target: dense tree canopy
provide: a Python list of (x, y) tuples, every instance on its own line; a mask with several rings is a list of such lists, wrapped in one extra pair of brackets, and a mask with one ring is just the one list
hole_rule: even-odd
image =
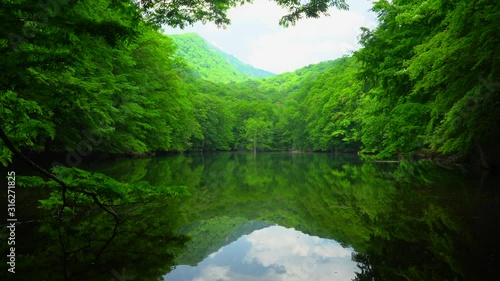
[(499, 129), (498, 85), (495, 81), (499, 80), (498, 66), (500, 57), (497, 46), (499, 42), (499, 3), (495, 1), (434, 1), (378, 1), (373, 8), (378, 14), (380, 25), (374, 31), (365, 30), (360, 40), (364, 47), (355, 55), (364, 63), (360, 75), (369, 82), (369, 101), (370, 115), (363, 119), (364, 130), (371, 130), (364, 134), (365, 150), (380, 151), (386, 156), (427, 148), (441, 154), (466, 155), (484, 145), (492, 149), (491, 144), (497, 142)]

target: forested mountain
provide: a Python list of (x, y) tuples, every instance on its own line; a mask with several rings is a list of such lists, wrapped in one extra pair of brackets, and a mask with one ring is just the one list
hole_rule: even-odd
[[(296, 71), (266, 78), (247, 79), (270, 74), (248, 66), (242, 67), (240, 62), (210, 45), (196, 34), (165, 36), (151, 23), (143, 22), (133, 6), (112, 6), (105, 16), (97, 10), (110, 3), (102, 0), (98, 6), (85, 1), (63, 5), (32, 38), (23, 38), (23, 19), (33, 16), (33, 9), (12, 3), (2, 7), (2, 15), (7, 15), (2, 32), (2, 69), (9, 69), (0, 77), (2, 129), (16, 148), (26, 151), (80, 151), (84, 154), (95, 151), (134, 155), (162, 151), (211, 150), (263, 150), (351, 151), (374, 155), (379, 158), (412, 157), (416, 155), (428, 157), (447, 157), (454, 161), (477, 155), (483, 167), (487, 167), (498, 159), (499, 124), (498, 81), (500, 9), (497, 2), (480, 1), (471, 6), (465, 1), (452, 3), (437, 1), (377, 1), (373, 8), (379, 18), (379, 27), (374, 30), (364, 29), (360, 41), (363, 47), (352, 56), (305, 67)], [(2, 145), (1, 159), (4, 164), (11, 160), (11, 150)]]
[(244, 64), (235, 57), (222, 51), (208, 42), (196, 33), (181, 34), (171, 35), (170, 36), (178, 47), (176, 54), (185, 59), (189, 71), (194, 77), (221, 83), (244, 81), (250, 78), (262, 78), (276, 75), (270, 72), (256, 68), (248, 64)]
[(225, 246), (230, 244), (242, 236), (250, 234), (254, 231), (268, 227), (273, 224), (262, 221), (248, 221), (240, 217), (229, 217), (217, 217), (212, 219), (201, 221), (193, 225), (186, 225), (181, 231), (188, 234), (192, 238), (189, 242), (189, 250), (183, 252), (182, 255), (177, 258), (177, 261), (182, 264), (194, 266), (211, 254)]

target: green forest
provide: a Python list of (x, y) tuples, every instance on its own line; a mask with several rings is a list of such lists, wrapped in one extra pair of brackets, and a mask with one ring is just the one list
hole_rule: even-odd
[[(336, 239), (347, 244), (348, 237), (368, 252), (354, 257), (369, 268), (368, 253), (377, 259), (370, 263), (388, 271), (383, 250), (391, 239), (425, 239), (438, 246), (435, 254), (421, 250), (424, 272), (418, 274), (404, 264), (400, 272), (418, 277), (393, 280), (420, 280), (431, 275), (445, 278), (426, 265), (429, 256), (439, 256), (438, 263), (454, 264), (449, 245), (426, 228), (445, 229), (449, 220), (435, 204), (440, 200), (426, 195), (431, 188), (406, 193), (405, 201), (394, 196), (408, 182), (424, 186), (434, 183), (426, 165), (460, 163), (477, 170), (497, 173), (500, 166), (500, 66), (500, 0), (380, 0), (373, 3), (372, 11), (377, 15), (378, 24), (374, 29), (361, 28), (359, 39), (361, 48), (348, 55), (278, 75), (246, 64), (212, 45), (197, 34), (165, 35), (162, 27), (185, 27), (198, 22), (215, 24), (221, 28), (231, 25), (228, 10), (239, 5), (251, 5), (252, 0), (206, 0), (184, 1), (145, 0), (0, 0), (0, 166), (9, 168), (3, 197), (18, 195), (18, 201), (9, 198), (8, 216), (15, 217), (14, 207), (34, 211), (18, 212), (30, 222), (35, 216), (37, 229), (23, 236), (30, 241), (18, 246), (26, 274), (39, 267), (38, 259), (59, 265), (52, 271), (37, 275), (40, 280), (79, 280), (92, 267), (91, 275), (110, 280), (109, 272), (121, 262), (148, 269), (141, 280), (156, 280), (171, 269), (190, 237), (174, 232), (182, 223), (175, 221), (191, 213), (194, 221), (207, 220), (198, 228), (191, 229), (200, 250), (182, 256), (191, 263), (204, 256), (210, 247), (199, 241), (209, 239), (218, 246), (236, 237), (202, 234), (218, 225), (234, 231), (246, 223), (236, 217), (220, 218), (220, 214), (237, 216), (217, 201), (221, 196), (236, 207), (248, 200), (255, 207), (242, 210), (240, 215), (254, 216), (259, 222), (240, 233), (266, 225), (265, 220), (313, 232), (320, 228), (337, 233)], [(301, 20), (326, 16), (329, 8), (347, 10), (349, 3), (343, 0), (273, 0), (288, 12), (276, 24), (288, 28)], [(115, 178), (86, 168), (84, 159), (131, 158)], [(370, 160), (359, 167), (322, 158), (334, 153), (306, 154), (321, 161), (308, 163), (300, 152), (333, 152)], [(173, 157), (176, 168), (166, 169), (157, 158), (134, 158), (188, 152), (202, 159), (197, 165), (183, 155)], [(415, 220), (406, 215), (414, 202), (431, 204), (427, 213), (419, 215), (418, 225), (426, 229), (421, 236), (414, 233)], [(208, 152), (253, 152), (223, 156), (211, 171)], [(276, 206), (306, 212), (286, 217), (265, 210)], [(305, 168), (298, 169), (286, 159), (278, 161), (268, 152), (281, 151)], [(396, 172), (379, 171), (377, 165), (395, 161), (400, 161)], [(300, 176), (307, 184), (294, 190), (287, 189), (304, 170), (309, 174)], [(368, 227), (338, 230), (334, 224), (362, 223)], [(189, 173), (183, 182), (160, 181), (176, 177), (183, 167)], [(163, 177), (144, 177), (151, 162)], [(351, 210), (336, 208), (332, 214), (343, 212), (344, 216), (328, 217), (331, 206), (352, 206)], [(407, 221), (399, 236), (390, 234), (397, 227), (395, 221)], [(122, 253), (136, 249), (151, 254), (146, 258)], [(34, 161), (56, 155), (64, 157), (50, 164)], [(217, 171), (229, 168), (220, 181), (210, 182)], [(33, 254), (26, 250), (40, 242), (44, 250)], [(12, 250), (2, 239), (0, 252), (7, 253)], [(255, 158), (264, 156), (265, 163), (259, 171)], [(207, 184), (195, 190), (190, 180)], [(8, 237), (7, 227), (1, 227), (0, 238)], [(246, 177), (239, 183), (232, 171)], [(269, 194), (276, 195), (281, 205), (269, 199)], [(236, 196), (241, 189), (253, 196)], [(272, 192), (278, 181), (286, 184)], [(315, 185), (322, 188), (319, 194), (312, 192)], [(370, 238), (373, 248), (362, 244)], [(246, 164), (237, 166), (231, 157)], [(386, 224), (378, 230), (374, 222)], [(18, 229), (30, 227), (23, 222)], [(73, 266), (82, 261), (86, 267)], [(0, 267), (6, 273), (7, 262)], [(377, 184), (385, 189), (372, 189)]]
[[(36, 1), (4, 1), (1, 10), (1, 124), (3, 140), (8, 138), (17, 150), (33, 152), (47, 151), (56, 152), (78, 151), (82, 156), (94, 151), (130, 155), (141, 155), (163, 152), (240, 150), (253, 151), (325, 151), (356, 152), (380, 159), (423, 157), (440, 157), (451, 161), (478, 160), (485, 169), (498, 160), (499, 118), (498, 100), (500, 21), (499, 3), (495, 1), (378, 1), (372, 6), (380, 21), (374, 30), (363, 29), (360, 38), (362, 48), (349, 56), (279, 75), (251, 67), (213, 47), (196, 34), (168, 36), (161, 33), (160, 25), (182, 26), (198, 20), (214, 22), (222, 26), (229, 23), (224, 11), (239, 3), (234, 1), (211, 2), (206, 11), (185, 12), (184, 6), (145, 11), (146, 7), (159, 1), (146, 1), (141, 8), (128, 1), (62, 1), (41, 4)], [(291, 1), (276, 1), (295, 12), (283, 17), (281, 24), (286, 26), (303, 17), (317, 17), (322, 13), (323, 5), (314, 12)], [(4, 166), (12, 160), (12, 151), (2, 143), (0, 158)], [(346, 8), (344, 1), (319, 1), (325, 4)]]

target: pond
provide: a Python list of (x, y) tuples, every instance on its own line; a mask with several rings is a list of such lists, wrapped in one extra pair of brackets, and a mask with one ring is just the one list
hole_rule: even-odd
[[(498, 177), (471, 175), (463, 171), (436, 166), (430, 162), (373, 163), (361, 161), (357, 156), (307, 153), (211, 153), (95, 162), (84, 164), (81, 168), (98, 171), (121, 181), (139, 184), (144, 181), (156, 186), (185, 186), (190, 195), (162, 205), (140, 206), (141, 215), (134, 218), (134, 223), (123, 227), (102, 256), (103, 265), (82, 266), (77, 263), (86, 261), (85, 256), (97, 252), (87, 249), (66, 264), (66, 271), (70, 269), (74, 280), (163, 280), (171, 281), (198, 280), (460, 280), (497, 280), (495, 270), (500, 257), (500, 197)], [(42, 247), (57, 253), (57, 245), (48, 242), (28, 243), (23, 257), (39, 257), (29, 265), (40, 272), (50, 268), (55, 272), (61, 269), (61, 257), (56, 254), (41, 255)], [(110, 229), (104, 227), (92, 238), (82, 237), (90, 249), (103, 238), (98, 236)], [(59, 280), (60, 276), (39, 274), (37, 280)], [(43, 231), (35, 230), (34, 237), (44, 237)], [(104, 223), (97, 220), (89, 224)]]

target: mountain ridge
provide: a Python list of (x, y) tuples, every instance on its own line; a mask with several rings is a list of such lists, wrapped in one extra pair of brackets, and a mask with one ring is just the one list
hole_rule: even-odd
[(177, 34), (169, 35), (177, 46), (176, 55), (184, 59), (188, 67), (189, 72), (194, 77), (216, 82), (228, 83), (235, 82), (241, 82), (249, 79), (273, 77), (277, 75), (268, 71), (257, 68), (249, 64), (244, 63), (234, 56), (223, 51), (211, 44), (197, 33), (186, 33), (182, 34)]

